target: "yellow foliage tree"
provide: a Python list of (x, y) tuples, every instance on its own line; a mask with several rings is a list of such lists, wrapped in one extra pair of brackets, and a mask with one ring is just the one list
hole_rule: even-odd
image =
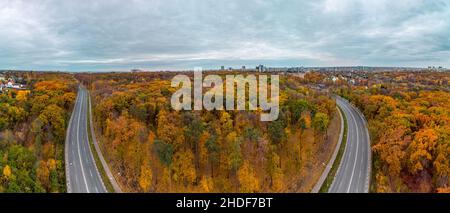
[(139, 179), (139, 185), (144, 192), (148, 192), (152, 184), (152, 182), (153, 176), (152, 171), (148, 164), (149, 163), (145, 163), (141, 165), (141, 167)]
[(204, 192), (211, 192), (213, 189), (213, 180), (211, 178), (204, 176), (203, 176), (200, 181), (200, 185), (201, 187)]
[(175, 149), (177, 149), (183, 145), (184, 139), (183, 133), (182, 129), (177, 126), (178, 120), (179, 122), (178, 115), (174, 113), (165, 112), (167, 111), (163, 110), (162, 110), (158, 113), (157, 118), (157, 126), (156, 133), (159, 139), (160, 139), (174, 146)]
[(17, 92), (16, 99), (19, 101), (24, 101), (26, 100), (28, 95), (31, 92), (28, 90), (20, 90)]
[(11, 169), (9, 165), (6, 165), (3, 169), (3, 176), (7, 179), (9, 179), (10, 178), (12, 174)]
[(283, 176), (284, 178), (283, 171), (280, 169), (282, 168), (277, 167), (274, 172), (272, 180), (272, 187), (271, 187), (273, 191), (277, 192), (281, 192), (284, 188), (284, 183)]
[(253, 169), (247, 160), (244, 163), (238, 171), (238, 178), (240, 185), (240, 191), (246, 193), (250, 193), (259, 192), (260, 188), (260, 186), (259, 181)]
[(196, 173), (194, 163), (194, 156), (190, 150), (185, 150), (187, 151), (183, 151), (177, 152), (174, 156), (174, 161), (172, 171), (173, 169), (173, 174), (172, 179), (176, 182), (186, 184), (191, 184), (195, 181), (196, 177)]

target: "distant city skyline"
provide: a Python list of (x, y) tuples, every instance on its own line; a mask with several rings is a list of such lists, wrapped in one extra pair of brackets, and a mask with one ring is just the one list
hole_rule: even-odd
[(347, 66), (414, 67), (442, 66), (446, 68), (450, 66), (450, 4), (442, 0), (431, 1), (417, 0), (371, 0), (271, 1), (208, 1), (194, 0), (180, 1), (172, 0), (138, 1), (105, 1), (99, 0), (80, 3), (75, 0), (60, 1), (52, 0), (20, 1), (0, 1), (0, 70), (114, 71), (128, 71), (133, 69), (152, 70), (187, 70), (199, 66), (205, 69), (219, 69), (223, 66), (239, 69), (243, 66), (250, 70), (260, 64), (271, 67), (324, 67)]
[(130, 72), (134, 73), (145, 72), (159, 72), (182, 71), (180, 72), (189, 71), (193, 71), (196, 69), (200, 68), (204, 71), (242, 71), (273, 72), (281, 71), (296, 72), (319, 71), (421, 71), (425, 70), (436, 71), (442, 71), (446, 72), (450, 71), (448, 68), (440, 66), (417, 67), (399, 66), (331, 66), (266, 66), (261, 64), (253, 67), (239, 66), (241, 67), (225, 67), (225, 66), (206, 68), (202, 67), (198, 67), (181, 69), (126, 69), (90, 70), (77, 70), (73, 71), (67, 70), (47, 70), (25, 69), (0, 69), (0, 75), (4, 72), (17, 71), (26, 71), (45, 72), (49, 71), (62, 72), (93, 72), (97, 73), (106, 72)]

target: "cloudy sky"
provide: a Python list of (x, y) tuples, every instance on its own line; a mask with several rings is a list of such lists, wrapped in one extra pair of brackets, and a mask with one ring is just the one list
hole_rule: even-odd
[(48, 1), (42, 0), (24, 1), (0, 0), (0, 69), (55, 70), (81, 71), (126, 70), (137, 68), (149, 70), (190, 69), (197, 66), (216, 69), (222, 65), (238, 67), (245, 65), (249, 67), (261, 64), (272, 66), (333, 66), (356, 65), (379, 66), (414, 66), (423, 67), (431, 65), (450, 67), (450, 2), (443, 0), (304, 0), (267, 0), (223, 0), (219, 1), (197, 0), (99, 0), (95, 1), (63, 0)]

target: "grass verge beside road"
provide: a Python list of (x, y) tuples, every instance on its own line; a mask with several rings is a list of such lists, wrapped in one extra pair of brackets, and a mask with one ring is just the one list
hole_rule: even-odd
[[(91, 126), (90, 119), (90, 115), (89, 111), (92, 109), (88, 109), (90, 110), (87, 110), (87, 124), (89, 144), (93, 155), (96, 166), (99, 172), (103, 182), (108, 192), (113, 193), (114, 191), (114, 189), (106, 174), (106, 173), (101, 163), (97, 152), (93, 143), (93, 141), (91, 129), (90, 124)], [(89, 96), (89, 100), (90, 102), (90, 98)]]
[(344, 123), (344, 130), (341, 144), (339, 148), (338, 154), (328, 175), (324, 182), (319, 191), (321, 193), (327, 193), (333, 181), (340, 164), (342, 157), (344, 153), (347, 139), (347, 131), (348, 127), (347, 120), (346, 116), (341, 108), (338, 106), (339, 109), (343, 117)]

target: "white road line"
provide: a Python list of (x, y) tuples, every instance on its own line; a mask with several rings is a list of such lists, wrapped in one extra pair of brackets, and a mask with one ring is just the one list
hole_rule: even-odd
[(75, 177), (75, 183), (78, 183), (79, 182), (78, 177), (78, 175), (74, 175)]
[[(347, 162), (350, 156), (351, 150), (351, 137), (353, 137), (353, 134), (350, 134), (351, 131), (349, 119), (347, 109), (344, 105), (346, 104), (342, 101), (339, 101), (343, 104), (341, 104), (341, 108), (344, 114), (346, 115), (348, 129), (347, 127), (347, 134), (345, 150), (341, 161), (340, 166), (338, 169), (337, 176), (335, 177), (342, 177), (345, 172), (347, 169), (349, 164)], [(341, 189), (343, 184), (345, 183), (344, 178), (337, 178), (336, 180), (337, 184), (336, 188), (336, 192), (339, 192), (339, 189)]]
[[(353, 163), (354, 163), (353, 168), (351, 175), (349, 184), (347, 190), (347, 194), (350, 190), (351, 186), (355, 170), (356, 166), (356, 163), (358, 159), (358, 155), (359, 137), (358, 131), (356, 131), (356, 154), (355, 159)], [(350, 112), (350, 114), (352, 118), (353, 123), (354, 123), (356, 128), (358, 128), (358, 126), (355, 119), (352, 112), (351, 114)]]
[[(361, 185), (360, 184), (361, 177), (364, 171), (365, 170), (359, 170), (359, 174), (357, 180), (357, 192), (359, 192), (359, 189)], [(364, 153), (364, 149), (363, 148), (365, 147), (361, 146), (361, 153)], [(362, 133), (362, 127), (360, 126), (359, 125), (358, 130), (361, 130)], [(364, 168), (362, 164), (364, 160), (363, 158), (361, 162), (361, 167)], [(361, 119), (359, 115), (358, 113), (358, 118)]]
[[(86, 148), (86, 144), (84, 143), (84, 139), (82, 143), (83, 143), (83, 146), (82, 150), (84, 153), (86, 157), (87, 155)], [(86, 162), (89, 163), (89, 159), (87, 158), (85, 158)]]
[[(90, 128), (88, 131), (88, 125), (86, 125), (86, 135), (85, 135), (87, 143), (89, 144), (88, 148), (89, 152), (89, 157), (91, 162), (92, 162), (94, 170), (94, 172), (98, 178), (98, 179), (100, 183), (100, 187), (101, 191), (99, 189), (97, 186), (98, 185), (94, 185), (96, 190), (98, 193), (103, 192), (107, 192), (107, 190), (105, 186), (99, 171), (97, 167), (93, 152), (93, 151), (91, 148), (90, 142), (89, 139), (89, 134)], [(91, 98), (90, 100), (89, 92), (86, 90), (85, 96), (87, 101), (86, 103), (87, 107), (87, 114), (88, 112), (91, 117)], [(86, 116), (86, 122), (91, 122), (91, 118), (88, 119)], [(92, 135), (93, 137), (94, 140), (94, 135)], [(89, 124), (92, 125), (92, 123)]]
[(367, 169), (366, 177), (365, 192), (369, 192), (370, 182), (371, 174), (372, 162), (372, 151), (371, 146), (370, 137), (367, 126), (366, 120), (364, 120), (365, 131), (368, 145), (367, 147), (368, 161), (367, 159), (366, 171)]
[[(337, 98), (335, 103), (342, 104), (341, 108), (345, 115), (347, 115), (348, 126), (347, 133), (347, 143), (345, 147), (345, 151), (330, 189), (329, 192), (368, 192), (370, 180), (371, 154), (370, 141), (370, 137), (368, 133), (367, 124), (363, 115), (359, 110), (344, 99)], [(351, 164), (350, 160), (353, 160), (353, 170), (350, 171)], [(352, 184), (354, 175), (357, 178), (356, 183)], [(363, 165), (367, 155), (367, 166)], [(361, 162), (358, 162), (359, 158), (363, 158)], [(355, 148), (352, 143), (357, 143)], [(358, 143), (364, 143), (360, 147)], [(346, 182), (350, 185), (345, 186)], [(357, 116), (359, 120), (355, 120)], [(356, 134), (352, 132), (356, 130)], [(354, 173), (358, 171), (358, 175)], [(350, 119), (354, 120), (351, 123)], [(361, 180), (363, 177), (365, 181)], [(362, 121), (361, 125), (358, 124)], [(356, 117), (354, 113), (357, 113)], [(366, 139), (367, 137), (367, 141), (363, 141)], [(347, 182), (348, 179), (351, 182)], [(356, 153), (354, 153), (355, 149)], [(361, 152), (361, 154), (357, 153)]]
[[(74, 150), (76, 150), (72, 147), (74, 142), (73, 140), (72, 140), (75, 127), (70, 123), (69, 126), (70, 128), (74, 128), (74, 129), (69, 129), (70, 133), (68, 147), (72, 148), (71, 149), (72, 154), (72, 158), (74, 158), (75, 154)], [(67, 182), (69, 182), (68, 185), (68, 191), (71, 192), (73, 191), (72, 186), (78, 184), (78, 176), (76, 175), (74, 175), (75, 180), (75, 184), (71, 184), (70, 181), (72, 177), (71, 175), (70, 177), (70, 171), (71, 169), (69, 168), (67, 172), (68, 174)], [(77, 94), (76, 102), (73, 110), (72, 113), (70, 121), (71, 122), (72, 122), (77, 108), (79, 105), (79, 91)], [(75, 162), (74, 160), (72, 165), (74, 171), (76, 168), (76, 160)], [(70, 162), (70, 160), (68, 161)], [(70, 168), (70, 164), (69, 165)]]
[(354, 136), (354, 134), (349, 134), (355, 129), (350, 128), (352, 123), (349, 122), (349, 117), (351, 116), (347, 115), (352, 113), (349, 111), (347, 106), (345, 102), (341, 102), (343, 103), (343, 110), (346, 115), (347, 121), (347, 136), (346, 147), (345, 152), (343, 158), (343, 164), (344, 166), (342, 172), (343, 174), (341, 179), (338, 185), (337, 190), (338, 190), (344, 187), (345, 181), (346, 180), (345, 175), (347, 170), (350, 165), (349, 160), (352, 155), (352, 151), (353, 143), (351, 143)]
[(365, 134), (367, 149), (366, 147), (367, 156), (367, 160), (366, 165), (364, 171), (366, 171), (366, 178), (363, 190), (365, 192), (369, 192), (369, 185), (371, 169), (372, 168), (371, 163), (371, 154), (372, 156), (371, 150), (372, 152), (369, 134), (367, 127), (366, 119), (365, 119), (363, 114), (357, 108), (357, 112), (358, 114), (360, 119), (361, 119), (363, 131), (362, 131), (364, 136)]
[[(80, 149), (79, 134), (77, 134), (77, 139), (78, 155), (80, 164), (83, 178), (84, 179), (85, 187), (88, 193), (89, 193), (89, 191), (88, 187), (87, 182), (84, 171), (82, 160), (81, 161)], [(77, 124), (77, 130), (79, 130), (80, 124), (81, 111), (83, 100), (82, 98), (81, 101), (81, 107), (79, 109), (79, 114)]]

